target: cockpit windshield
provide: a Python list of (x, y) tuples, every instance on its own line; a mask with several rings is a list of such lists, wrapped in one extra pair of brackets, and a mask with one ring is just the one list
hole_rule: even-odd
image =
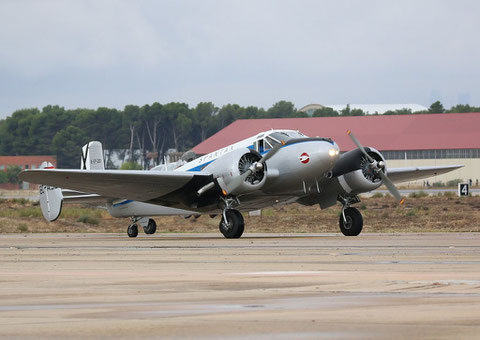
[(297, 131), (274, 131), (266, 136), (261, 140), (258, 141), (258, 152), (264, 152), (276, 146), (274, 145), (283, 144), (290, 139), (299, 138), (305, 138), (306, 136), (301, 133)]
[(297, 131), (280, 131), (282, 132), (275, 131), (267, 136), (278, 141), (279, 142), (283, 141), (285, 142), (288, 140), (295, 138), (302, 138), (307, 137), (301, 133)]

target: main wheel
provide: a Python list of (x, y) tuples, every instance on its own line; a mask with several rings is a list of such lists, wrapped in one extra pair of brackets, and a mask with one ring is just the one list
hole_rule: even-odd
[(242, 214), (236, 210), (230, 209), (225, 212), (227, 220), (226, 222), (223, 217), (220, 222), (219, 227), (220, 232), (224, 235), (225, 238), (240, 238), (244, 231), (244, 220)]
[(127, 229), (127, 233), (129, 237), (137, 237), (138, 233), (138, 228), (136, 224), (131, 224)]
[(145, 234), (154, 234), (156, 231), (157, 227), (156, 223), (153, 219), (149, 219), (148, 223), (147, 225), (143, 227)]
[(363, 226), (363, 219), (361, 214), (359, 210), (350, 206), (349, 208), (345, 209), (344, 211), (346, 222), (346, 224), (341, 214), (339, 220), (340, 228), (341, 232), (346, 236), (355, 236), (359, 235), (362, 230)]

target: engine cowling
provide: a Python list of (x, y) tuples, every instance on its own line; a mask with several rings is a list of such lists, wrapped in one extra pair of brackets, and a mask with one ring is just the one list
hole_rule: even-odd
[(261, 189), (265, 183), (266, 179), (266, 165), (248, 175), (244, 180), (240, 180), (241, 175), (245, 173), (251, 166), (259, 161), (262, 157), (257, 151), (246, 148), (234, 150), (218, 158), (204, 169), (214, 175), (215, 181), (222, 192), (233, 195), (240, 195), (249, 193)]
[[(356, 194), (371, 191), (380, 187), (383, 183), (381, 178), (372, 168), (369, 161), (361, 151), (356, 149), (342, 155), (332, 170), (331, 175), (337, 178), (339, 183), (345, 192), (349, 194)], [(368, 154), (376, 161), (385, 163), (385, 159), (379, 151), (373, 148), (365, 148)], [(382, 171), (386, 174), (386, 167), (383, 167)]]

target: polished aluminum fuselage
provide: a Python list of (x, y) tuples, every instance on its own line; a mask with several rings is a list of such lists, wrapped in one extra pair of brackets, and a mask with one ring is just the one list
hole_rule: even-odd
[[(278, 204), (295, 202), (299, 198), (313, 194), (321, 194), (323, 183), (337, 160), (339, 156), (339, 147), (334, 141), (318, 138), (310, 138), (306, 137), (302, 139), (296, 139), (294, 143), (283, 145), (276, 154), (266, 161), (266, 181), (264, 186), (259, 190), (249, 194), (241, 195), (238, 198), (241, 203), (237, 209), (245, 211), (254, 210)], [(137, 216), (180, 215), (186, 215), (202, 213), (217, 214), (220, 210), (218, 206), (212, 206), (208, 210), (188, 209), (179, 209), (152, 204), (126, 200), (108, 203), (107, 207), (112, 216), (118, 217)], [(247, 139), (198, 158), (177, 168), (172, 171), (180, 171), (207, 172), (214, 162), (221, 162), (223, 155), (238, 149), (254, 149), (258, 139), (268, 134), (268, 132)], [(270, 151), (256, 150), (263, 155)], [(154, 167), (153, 171), (157, 171)]]

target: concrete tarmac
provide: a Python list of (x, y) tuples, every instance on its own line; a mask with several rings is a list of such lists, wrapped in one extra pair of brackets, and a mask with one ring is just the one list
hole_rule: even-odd
[(358, 237), (345, 237), (338, 234), (247, 234), (238, 240), (227, 240), (216, 234), (160, 234), (132, 239), (120, 234), (33, 234), (0, 235), (0, 338), (142, 338), (327, 339), (443, 339), (480, 338), (480, 233), (418, 234), (362, 234)]

